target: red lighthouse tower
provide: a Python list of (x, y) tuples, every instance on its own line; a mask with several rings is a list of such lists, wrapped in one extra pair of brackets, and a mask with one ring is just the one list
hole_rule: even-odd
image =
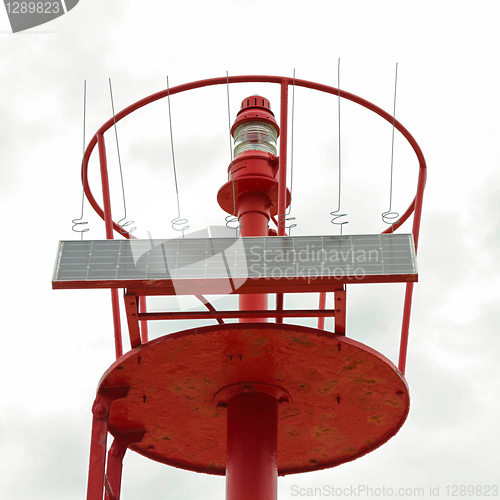
[[(86, 196), (106, 225), (107, 241), (61, 241), (53, 281), (53, 288), (111, 288), (115, 328), (116, 360), (101, 377), (94, 406), (87, 500), (120, 499), (122, 460), (127, 449), (167, 465), (209, 474), (226, 475), (227, 500), (276, 500), (278, 476), (333, 467), (373, 451), (395, 435), (406, 419), (409, 409), (409, 395), (404, 373), (413, 285), (417, 279), (416, 254), (426, 167), (421, 150), (407, 130), (389, 114), (365, 100), (341, 90), (303, 80), (268, 76), (246, 76), (199, 81), (155, 94), (124, 109), (99, 129), (85, 150), (82, 175)], [(125, 239), (113, 240), (113, 230), (120, 231), (111, 214), (104, 133), (116, 122), (151, 102), (196, 88), (245, 82), (269, 82), (281, 86), (279, 126), (268, 100), (256, 94), (244, 99), (230, 133), (234, 138), (234, 157), (228, 167), (228, 180), (220, 189), (216, 199), (223, 210), (238, 220), (239, 232), (235, 237), (135, 240), (122, 230)], [(382, 234), (358, 235), (288, 236), (282, 221), (291, 196), (286, 186), (288, 88), (293, 84), (348, 99), (371, 110), (394, 125), (411, 144), (419, 160), (420, 169), (416, 197), (401, 218)], [(346, 335), (346, 285), (405, 281), (406, 289), (399, 368), (381, 354)], [(147, 312), (145, 297), (180, 294), (202, 297), (228, 292), (239, 296), (238, 311), (218, 311), (204, 298), (207, 312)], [(183, 330), (149, 341), (146, 322), (167, 319), (215, 319), (218, 324)], [(326, 310), (322, 299), (318, 309), (284, 309), (285, 293), (333, 293), (335, 308)], [(96, 144), (99, 150), (104, 208), (98, 206), (87, 180), (88, 161)], [(127, 319), (131, 350), (123, 354), (120, 320), (120, 288)], [(296, 317), (318, 318), (318, 329), (292, 324)], [(393, 232), (413, 214), (413, 231), (408, 235)], [(334, 317), (334, 332), (323, 330), (324, 317)], [(110, 449), (105, 451), (108, 432), (115, 438)], [(276, 295), (276, 308), (269, 309), (269, 295)]]

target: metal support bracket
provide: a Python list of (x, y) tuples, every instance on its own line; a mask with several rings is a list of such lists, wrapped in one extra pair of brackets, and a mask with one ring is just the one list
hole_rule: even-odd
[(142, 430), (142, 431), (123, 433), (115, 437), (114, 441), (110, 448), (108, 453), (106, 474), (105, 479), (105, 500), (119, 500), (121, 491), (121, 481), (122, 477), (123, 461), (127, 448), (132, 444), (142, 441), (146, 431)]
[(138, 346), (142, 343), (138, 317), (138, 298), (135, 294), (131, 294), (124, 292), (124, 299), (129, 331), (131, 347), (132, 349)]
[(337, 290), (334, 292), (335, 308), (335, 333), (345, 336), (346, 332), (346, 291), (344, 286), (344, 290)]
[(126, 397), (129, 391), (130, 387), (116, 387), (118, 388), (101, 389), (97, 395), (92, 408), (93, 419), (92, 428), (90, 457), (87, 496), (87, 500), (102, 500), (106, 460), (106, 447), (108, 428), (109, 409), (113, 401)]

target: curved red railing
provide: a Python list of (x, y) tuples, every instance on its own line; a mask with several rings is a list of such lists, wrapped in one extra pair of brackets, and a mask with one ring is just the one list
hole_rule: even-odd
[[(413, 225), (412, 229), (416, 252), (418, 246), (423, 196), (426, 179), (426, 163), (422, 152), (416, 141), (407, 129), (389, 113), (372, 103), (358, 96), (337, 88), (304, 80), (278, 76), (256, 75), (222, 77), (191, 82), (158, 92), (138, 101), (119, 112), (100, 127), (87, 146), (82, 163), (82, 180), (86, 197), (97, 214), (104, 220), (106, 227), (106, 238), (113, 239), (113, 230), (127, 238), (134, 238), (129, 232), (125, 231), (111, 219), (111, 209), (107, 179), (107, 171), (104, 133), (121, 120), (138, 109), (168, 96), (200, 88), (216, 85), (242, 83), (272, 83), (281, 85), (280, 123), (281, 127), (280, 142), (280, 157), (279, 176), (280, 174), (278, 209), (279, 214), (285, 214), (286, 196), (286, 159), (287, 137), (288, 86), (293, 85), (335, 95), (356, 103), (377, 114), (396, 128), (409, 142), (417, 157), (419, 164), (419, 172), (416, 196), (401, 217), (382, 233), (391, 233), (398, 228), (414, 213)], [(98, 145), (103, 189), (103, 208), (96, 202), (88, 182), (88, 162), (96, 145)], [(407, 283), (404, 308), (400, 351), (399, 368), (401, 372), (405, 371), (413, 283)], [(113, 302), (114, 317), (120, 318), (117, 308), (117, 297)], [(119, 350), (117, 346), (117, 357), (121, 356), (121, 339)], [(279, 225), (279, 234), (284, 235), (284, 228)], [(115, 329), (115, 344), (117, 341), (117, 334)]]

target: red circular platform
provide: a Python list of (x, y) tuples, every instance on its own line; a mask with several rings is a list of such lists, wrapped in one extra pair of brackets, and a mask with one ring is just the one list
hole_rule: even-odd
[(278, 467), (280, 475), (309, 471), (332, 467), (357, 458), (379, 447), (395, 434), (405, 421), (409, 410), (408, 387), (402, 375), (388, 359), (365, 345), (340, 335), (301, 326), (269, 323), (235, 323), (193, 329), (161, 337), (129, 352), (111, 366), (100, 381), (99, 389), (130, 386), (127, 397), (113, 402), (110, 409), (109, 422), (111, 434), (143, 430), (147, 431), (142, 441), (131, 446), (134, 451), (159, 462), (189, 470), (213, 474), (225, 474), (226, 452), (226, 412), (217, 402), (216, 394), (226, 386), (247, 381), (247, 390), (252, 390), (252, 383), (278, 386), (290, 394), (290, 401), (280, 404), (278, 431)]

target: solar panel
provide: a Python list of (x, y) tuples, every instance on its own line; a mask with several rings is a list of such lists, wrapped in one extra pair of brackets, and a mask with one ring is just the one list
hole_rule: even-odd
[[(417, 274), (413, 238), (411, 234), (380, 234), (372, 235), (217, 238), (185, 238), (162, 240), (122, 240), (64, 241), (60, 242), (53, 279), (53, 288), (168, 288), (172, 294), (193, 293), (193, 287), (216, 287), (219, 293), (248, 293), (248, 286), (276, 286), (278, 282), (291, 287), (299, 283), (307, 283), (313, 292), (315, 280), (318, 285), (364, 282), (378, 282), (417, 281)], [(200, 288), (195, 293), (209, 293)]]

